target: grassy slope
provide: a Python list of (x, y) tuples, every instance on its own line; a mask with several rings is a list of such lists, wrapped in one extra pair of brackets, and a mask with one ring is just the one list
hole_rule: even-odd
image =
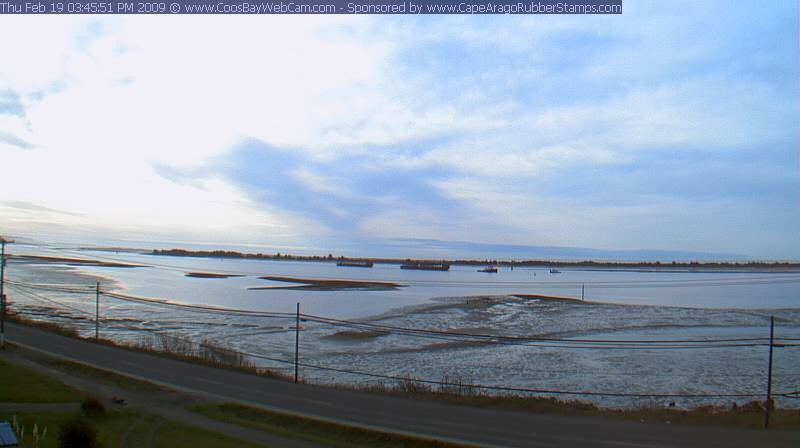
[(171, 448), (182, 446), (197, 448), (247, 448), (259, 446), (229, 438), (216, 433), (188, 426), (174, 422), (166, 421), (157, 431), (154, 443), (155, 448)]
[(319, 442), (333, 447), (350, 448), (404, 448), (408, 447), (435, 448), (444, 448), (461, 446), (441, 442), (424, 440), (353, 428), (310, 419), (299, 418), (233, 404), (195, 405), (190, 410), (214, 419), (242, 426), (277, 434), (291, 438), (305, 439), (314, 442)]
[[(151, 416), (140, 420), (141, 414), (134, 411), (113, 411), (101, 417), (94, 417), (87, 419), (97, 431), (99, 444), (104, 448), (123, 447), (122, 436), (130, 425), (135, 425), (127, 436), (127, 447), (146, 447), (149, 436), (155, 425), (159, 425), (154, 434), (153, 443), (154, 447), (230, 448), (254, 448), (259, 446), (193, 427)], [(20, 413), (15, 415), (19, 423), (25, 426), (25, 435), (19, 448), (35, 447), (31, 432), (34, 424), (37, 424), (40, 432), (47, 427), (47, 436), (39, 443), (38, 448), (56, 448), (59, 425), (73, 417), (71, 413)], [(0, 413), (0, 421), (11, 420), (12, 416)]]
[[(693, 425), (762, 428), (764, 423), (764, 413), (763, 402), (755, 401), (733, 408), (729, 406), (702, 406), (689, 409), (676, 409), (658, 406), (624, 410), (600, 408), (590, 403), (578, 401), (564, 401), (552, 398), (534, 397), (493, 396), (435, 392), (425, 385), (413, 387), (408, 386), (403, 390), (374, 387), (370, 392), (393, 395), (418, 400), (443, 401), (458, 405), (526, 412), (579, 416), (610, 418), (628, 420)], [(770, 423), (770, 427), (775, 428), (800, 429), (800, 409), (772, 409)]]
[[(127, 445), (131, 447), (147, 447), (147, 441), (154, 425), (159, 424), (153, 440), (155, 447), (166, 447), (189, 446), (193, 448), (234, 448), (238, 447), (247, 448), (259, 446), (193, 427), (165, 420), (156, 416), (145, 415), (133, 410), (109, 410), (102, 416), (88, 418), (89, 422), (97, 429), (99, 442), (105, 448), (123, 446), (122, 437), (128, 427), (136, 423), (129, 434)], [(52, 403), (81, 401), (85, 395), (71, 388), (28, 369), (0, 360), (0, 402), (35, 403)], [(20, 425), (24, 427), (24, 435), (20, 447), (34, 447), (32, 432), (34, 425), (38, 426), (39, 434), (47, 427), (47, 436), (38, 444), (39, 448), (57, 447), (58, 427), (76, 414), (67, 412), (21, 412), (19, 413), (0, 413), (0, 421), (11, 421), (15, 417)], [(61, 368), (67, 367), (102, 381), (109, 381), (131, 390), (159, 390), (156, 386), (76, 364), (64, 362)]]
[(51, 403), (80, 401), (83, 397), (79, 392), (63, 384), (25, 368), (0, 360), (0, 402), (37, 403), (47, 402)]
[(68, 372), (73, 375), (79, 376), (99, 382), (112, 385), (133, 392), (151, 393), (164, 391), (164, 389), (154, 384), (121, 375), (108, 371), (99, 369), (86, 365), (69, 361), (61, 360), (53, 360), (49, 364), (58, 369)]

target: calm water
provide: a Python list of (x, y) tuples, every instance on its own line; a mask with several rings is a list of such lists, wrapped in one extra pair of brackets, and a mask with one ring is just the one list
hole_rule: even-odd
[[(560, 274), (550, 274), (547, 267), (503, 268), (496, 274), (477, 272), (478, 266), (453, 266), (449, 272), (401, 270), (397, 264), (377, 264), (372, 268), (336, 267), (336, 263), (217, 259), (63, 250), (36, 250), (17, 250), (16, 252), (68, 256), (143, 264), (151, 267), (129, 269), (121, 268), (80, 268), (75, 271), (115, 281), (114, 287), (126, 293), (148, 297), (169, 299), (189, 303), (201, 303), (248, 309), (293, 312), (298, 301), (303, 311), (327, 316), (349, 318), (370, 316), (403, 306), (423, 304), (436, 297), (457, 297), (505, 294), (540, 294), (564, 297), (581, 298), (583, 283), (585, 300), (624, 304), (675, 306), (706, 308), (728, 308), (755, 309), (800, 307), (800, 274), (740, 273), (639, 272), (631, 271), (594, 271), (563, 268)], [(326, 291), (250, 290), (246, 288), (278, 284), (256, 278), (265, 275), (277, 275), (312, 278), (370, 280), (397, 282), (407, 286), (391, 291)], [(185, 273), (195, 271), (238, 274), (246, 276), (226, 279), (203, 279), (186, 277)]]
[[(99, 278), (102, 289), (177, 302), (276, 312), (294, 312), (297, 302), (304, 313), (411, 328), (523, 336), (607, 339), (662, 339), (763, 337), (769, 334), (769, 315), (778, 316), (778, 336), (800, 338), (800, 274), (597, 271), (561, 269), (562, 274), (550, 274), (547, 268), (502, 268), (498, 274), (478, 273), (478, 267), (455, 266), (448, 272), (400, 270), (398, 265), (378, 264), (373, 268), (336, 267), (334, 263), (287, 262), (176, 257), (17, 246), (13, 253), (78, 257), (145, 264), (143, 268), (64, 267), (11, 262), (7, 271), (9, 280), (24, 283), (93, 285)], [(350, 328), (305, 321), (301, 339), (302, 358), (311, 364), (389, 375), (436, 379), (455, 377), (479, 383), (545, 389), (693, 393), (763, 393), (767, 351), (764, 346), (694, 350), (591, 350), (560, 347), (474, 344), (398, 334), (353, 334)], [(196, 338), (209, 338), (237, 349), (277, 359), (293, 359), (294, 320), (206, 314), (119, 301), (103, 295), (103, 333), (119, 339), (135, 339), (145, 332), (169, 332)], [(88, 334), (93, 330), (94, 295), (21, 291), (11, 290), (8, 296), (34, 316), (69, 320)], [(325, 291), (247, 290), (251, 287), (276, 284), (256, 278), (263, 275), (390, 281), (406, 286), (391, 291)], [(800, 390), (800, 349), (787, 346), (776, 353), (774, 389), (780, 391)], [(304, 368), (303, 377), (317, 381), (375, 382), (372, 378)], [(523, 299), (513, 294), (536, 294), (581, 298), (582, 286), (588, 304)], [(195, 271), (245, 275), (224, 279), (186, 278), (185, 273)], [(260, 359), (261, 364), (279, 370), (291, 370), (291, 365)], [(631, 400), (605, 399), (595, 399), (605, 405), (631, 405)], [(681, 405), (697, 404), (685, 399)]]

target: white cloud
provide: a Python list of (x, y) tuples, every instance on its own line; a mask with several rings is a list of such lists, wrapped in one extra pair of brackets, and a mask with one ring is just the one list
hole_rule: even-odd
[(306, 168), (301, 168), (293, 171), (291, 175), (302, 183), (310, 190), (314, 192), (329, 194), (342, 197), (348, 197), (353, 194), (346, 186), (347, 181), (345, 179), (323, 175)]
[[(441, 17), (413, 23), (396, 18), (275, 16), (151, 17), (0, 17), (0, 41), (17, 43), (0, 46), (0, 92), (8, 88), (21, 98), (24, 115), (0, 114), (0, 201), (19, 201), (78, 214), (73, 216), (5, 207), (0, 212), (4, 222), (78, 226), (109, 231), (184, 234), (205, 240), (235, 231), (244, 239), (279, 240), (284, 244), (331, 234), (329, 226), (289, 209), (277, 209), (227, 177), (168, 180), (154, 166), (203, 175), (239, 142), (253, 139), (294, 153), (291, 177), (313, 193), (360, 203), (357, 214), (341, 201), (327, 211), (342, 220), (355, 219), (362, 235), (373, 237), (439, 238), (496, 242), (630, 248), (655, 240), (664, 246), (701, 243), (680, 236), (673, 229), (699, 221), (681, 210), (716, 210), (724, 217), (728, 206), (689, 198), (653, 197), (650, 205), (632, 193), (626, 205), (575, 206), (579, 198), (563, 201), (545, 197), (528, 184), (557, 183), (576, 168), (634, 165), (652, 153), (671, 151), (725, 152), (797, 141), (797, 93), (758, 74), (733, 72), (713, 58), (740, 40), (731, 31), (749, 19), (743, 14), (708, 25), (716, 36), (698, 36), (714, 8), (685, 3), (693, 18), (652, 6), (628, 5), (623, 17)], [(348, 178), (373, 170), (399, 174), (426, 169), (440, 174), (424, 177), (455, 209), (437, 210), (431, 201), (418, 206), (388, 192), (367, 193)], [(327, 173), (325, 167), (349, 156), (359, 167)], [(729, 251), (722, 237), (706, 233), (710, 250)], [(704, 212), (702, 222), (713, 225), (712, 215)], [(731, 227), (730, 234), (749, 231)]]
[[(174, 18), (139, 17), (105, 21), (98, 28), (84, 19), (53, 23), (23, 21), (1, 28), (3, 41), (13, 40), (21, 44), (1, 47), (0, 87), (9, 87), (25, 98), (26, 118), (1, 115), (3, 131), (36, 144), (36, 150), (20, 153), (5, 142), (0, 148), (4, 169), (10, 174), (0, 177), (0, 199), (23, 201), (82, 214), (80, 219), (41, 215), (43, 219), (69, 226), (85, 225), (123, 232), (141, 228), (170, 229), (217, 237), (227, 228), (237, 229), (242, 242), (252, 238), (270, 241), (325, 234), (326, 228), (286, 211), (270, 211), (266, 205), (253, 203), (246, 194), (220, 178), (189, 185), (167, 181), (153, 170), (154, 163), (185, 167), (203, 165), (244, 137), (256, 137), (275, 143), (311, 143), (327, 120), (341, 114), (341, 108), (315, 108), (329, 91), (376, 78), (383, 51), (379, 46), (323, 35), (324, 28), (340, 19), (241, 17), (190, 18), (177, 27)], [(58, 82), (64, 86), (39, 99), (38, 92)]]

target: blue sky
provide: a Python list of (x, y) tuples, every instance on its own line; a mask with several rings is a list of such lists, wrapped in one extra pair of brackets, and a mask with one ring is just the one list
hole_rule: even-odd
[(591, 248), (597, 251), (564, 250), (564, 256), (744, 257), (798, 260), (800, 207), (798, 4), (788, 1), (732, 8), (728, 2), (684, 2), (626, 1), (623, 16), (247, 17), (0, 17), (0, 39), (20, 44), (0, 47), (0, 120), (0, 163), (8, 174), (0, 177), (0, 233), (54, 239), (152, 240), (221, 245), (253, 245), (282, 251), (396, 255), (500, 257), (551, 254), (551, 247)]

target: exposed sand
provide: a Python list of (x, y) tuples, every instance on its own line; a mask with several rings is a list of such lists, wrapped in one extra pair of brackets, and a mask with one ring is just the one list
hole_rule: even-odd
[(62, 257), (39, 256), (29, 255), (12, 255), (8, 258), (25, 262), (36, 263), (63, 264), (74, 266), (83, 266), (106, 267), (124, 268), (147, 267), (149, 266), (145, 265), (105, 261)]
[(533, 299), (551, 301), (556, 301), (573, 303), (580, 304), (590, 304), (593, 302), (588, 302), (573, 298), (565, 297), (551, 296), (532, 294), (514, 294), (513, 297), (524, 299)]
[(222, 274), (218, 273), (196, 272), (190, 272), (184, 275), (187, 277), (195, 278), (216, 279), (222, 279), (239, 277), (243, 277), (245, 275), (237, 274)]
[(252, 290), (273, 289), (299, 289), (321, 291), (354, 290), (394, 290), (405, 285), (390, 282), (343, 280), (319, 279), (286, 277), (280, 276), (263, 276), (258, 279), (280, 282), (293, 283), (297, 285), (287, 286), (264, 286), (247, 288)]
[(365, 330), (361, 331), (357, 330), (344, 330), (324, 337), (329, 339), (342, 340), (358, 340), (373, 339), (391, 334), (387, 331), (371, 330)]

